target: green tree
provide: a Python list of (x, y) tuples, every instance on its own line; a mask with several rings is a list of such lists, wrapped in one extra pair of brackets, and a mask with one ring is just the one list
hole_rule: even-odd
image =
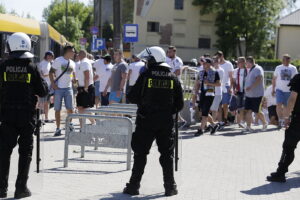
[(113, 38), (113, 25), (111, 24), (107, 21), (105, 21), (103, 25), (103, 37), (104, 39), (105, 37), (106, 41), (110, 41), (108, 40)]
[(8, 13), (15, 16), (19, 16), (19, 14), (15, 11), (17, 10), (13, 9)]
[(79, 47), (79, 43), (78, 39), (83, 37), (83, 30), (81, 30), (81, 23), (78, 18), (75, 18), (71, 16), (69, 17), (68, 18), (68, 29), (65, 28), (66, 20), (65, 16), (61, 19), (60, 19), (54, 23), (54, 27), (58, 28), (57, 29), (57, 30), (61, 30), (60, 33), (67, 37), (69, 41), (73, 42), (77, 50)]
[(87, 5), (77, 0), (68, 0), (68, 24), (66, 28), (65, 8), (66, 8), (65, 0), (54, 0), (48, 7), (44, 9), (43, 14), (43, 18), (52, 26), (61, 33), (66, 36), (69, 41), (75, 44), (75, 46), (79, 47), (79, 39), (82, 37), (91, 38), (90, 31), (89, 29), (93, 22), (93, 9), (91, 5)]
[[(271, 38), (272, 33), (274, 33), (275, 25), (280, 13), (285, 4), (294, 2), (294, 0), (263, 0), (265, 1), (257, 0), (193, 0), (193, 4), (201, 6), (200, 14), (216, 13), (216, 23), (217, 29), (216, 33), (219, 37), (217, 43), (217, 47), (222, 50), (228, 56), (236, 56), (237, 49), (243, 56), (251, 53), (260, 58), (264, 49), (270, 45), (266, 45)], [(241, 47), (241, 42), (245, 42), (245, 52), (242, 52)]]
[(0, 4), (0, 12), (1, 14), (5, 14), (6, 12), (6, 10), (3, 4)]
[(133, 12), (134, 5), (134, 1), (132, 0), (122, 0), (122, 20), (123, 24), (130, 23), (134, 22), (133, 21), (133, 16), (134, 10)]

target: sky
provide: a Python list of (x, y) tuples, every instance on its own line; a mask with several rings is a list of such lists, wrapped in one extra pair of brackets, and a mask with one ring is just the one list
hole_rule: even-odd
[[(49, 6), (52, 0), (0, 0), (0, 4), (4, 5), (5, 9), (6, 7), (7, 12), (10, 12), (13, 8), (21, 17), (22, 15), (26, 16), (28, 12), (32, 16), (37, 20), (42, 21), (43, 17), (42, 19), (43, 9)], [(85, 3), (88, 4), (89, 2), (89, 0), (80, 0), (80, 1)]]
[[(43, 9), (48, 6), (51, 2), (53, 0), (0, 0), (0, 4), (3, 4), (8, 12), (10, 12), (13, 8), (19, 15), (23, 16), (22, 15), (26, 16), (27, 14), (28, 13), (36, 19), (40, 21), (44, 18), (42, 18)], [(294, 10), (298, 8), (300, 8), (300, 0), (298, 0), (296, 4), (296, 8), (292, 10)], [(89, 3), (89, 0), (79, 0), (87, 4)], [(283, 15), (288, 14), (288, 11), (286, 11), (282, 13), (285, 14)]]

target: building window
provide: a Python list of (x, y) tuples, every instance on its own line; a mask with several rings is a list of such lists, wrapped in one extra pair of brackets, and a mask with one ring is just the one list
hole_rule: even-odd
[(148, 22), (147, 25), (147, 31), (150, 32), (159, 32), (159, 22)]
[(178, 10), (183, 10), (183, 1), (185, 0), (175, 0), (175, 9)]
[(209, 38), (199, 38), (198, 43), (198, 48), (206, 49), (210, 49), (211, 43), (211, 39)]

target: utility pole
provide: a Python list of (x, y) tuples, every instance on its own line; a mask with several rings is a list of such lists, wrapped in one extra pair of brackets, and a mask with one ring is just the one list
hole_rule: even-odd
[[(94, 0), (94, 26), (98, 27), (99, 31), (97, 35), (99, 37), (97, 38), (102, 38), (102, 28), (103, 30), (102, 23), (102, 0)], [(100, 54), (102, 54), (102, 50), (101, 49)]]
[(66, 25), (65, 30), (67, 36), (68, 36), (67, 32), (68, 34), (68, 0), (66, 0), (65, 3), (66, 3), (65, 12), (66, 22), (65, 27)]
[(103, 27), (102, 26), (102, 0), (94, 0), (94, 26), (98, 27), (99, 29), (98, 37), (102, 38), (102, 31)]
[(123, 50), (122, 37), (121, 27), (122, 21), (122, 13), (121, 4), (121, 0), (113, 0), (113, 25), (114, 29), (113, 36), (114, 36), (113, 41), (113, 45), (114, 49), (119, 49)]

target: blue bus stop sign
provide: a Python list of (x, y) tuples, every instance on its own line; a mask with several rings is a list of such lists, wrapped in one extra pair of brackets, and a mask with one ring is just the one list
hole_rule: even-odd
[(137, 42), (138, 42), (138, 24), (124, 24), (124, 29), (123, 34), (124, 42), (130, 43)]

